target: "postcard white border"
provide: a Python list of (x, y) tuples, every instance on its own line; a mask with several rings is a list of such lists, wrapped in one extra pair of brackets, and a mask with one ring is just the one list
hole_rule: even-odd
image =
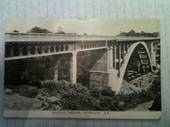
[(87, 118), (102, 119), (160, 119), (161, 117), (161, 111), (113, 111), (115, 112), (109, 111), (74, 111), (76, 110), (72, 111), (71, 110), (69, 111), (64, 110), (58, 111), (32, 111), (34, 110), (28, 111), (10, 110), (5, 110), (4, 113), (4, 117), (11, 118), (84, 118), (89, 119)]

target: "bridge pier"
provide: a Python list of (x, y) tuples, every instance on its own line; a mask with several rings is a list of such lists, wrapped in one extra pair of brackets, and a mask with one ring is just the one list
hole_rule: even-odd
[(71, 62), (70, 65), (71, 63), (70, 70), (70, 80), (72, 84), (76, 84), (77, 82), (77, 51), (73, 51), (72, 54)]
[(113, 47), (109, 47), (111, 48), (107, 48), (107, 58), (108, 62), (107, 60), (108, 64), (108, 73), (110, 69), (113, 69)]
[[(107, 83), (110, 88), (115, 91), (115, 89), (113, 89), (117, 86), (115, 86), (118, 82), (117, 81), (117, 77), (116, 79), (118, 72), (116, 69), (116, 45), (115, 43), (114, 47), (115, 48), (111, 47), (107, 49), (107, 54), (108, 58), (107, 56), (108, 61), (107, 65), (108, 63), (108, 68), (107, 72), (108, 76), (107, 74), (108, 78), (108, 82)], [(114, 60), (113, 57), (113, 52), (114, 54)], [(113, 50), (114, 48), (114, 52)]]
[(59, 78), (58, 74), (59, 76), (59, 66), (60, 62), (61, 61), (57, 60), (54, 72), (54, 80), (58, 81), (58, 76)]
[(151, 60), (152, 58), (151, 62), (152, 60), (152, 65), (156, 65), (156, 54), (154, 48), (154, 42), (150, 42), (152, 43), (149, 45), (151, 45), (151, 49), (150, 54), (151, 52)]
[(121, 66), (124, 61), (125, 49), (125, 44), (123, 43), (120, 44), (121, 46), (120, 45), (121, 49)]
[(113, 58), (114, 56), (113, 62), (113, 66), (115, 70), (116, 68), (116, 44), (114, 44), (113, 47)]
[(118, 76), (120, 76), (120, 72), (121, 73), (120, 71), (121, 65), (121, 59), (122, 61), (121, 56), (121, 44), (119, 42), (118, 47)]

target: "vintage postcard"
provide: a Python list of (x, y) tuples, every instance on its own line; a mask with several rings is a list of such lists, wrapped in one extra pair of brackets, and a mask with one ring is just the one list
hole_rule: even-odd
[(7, 21), (6, 25), (5, 42), (5, 71), (4, 94), (4, 117), (46, 118), (91, 118), (114, 119), (159, 119), (161, 115), (161, 80), (160, 72), (161, 68), (160, 63), (160, 22), (156, 19), (121, 19), (117, 20), (109, 19), (27, 19), (13, 19)]

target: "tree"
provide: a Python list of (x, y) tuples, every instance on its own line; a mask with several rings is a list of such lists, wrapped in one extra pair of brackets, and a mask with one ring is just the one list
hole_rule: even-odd
[(142, 31), (140, 32), (136, 32), (132, 29), (128, 32), (121, 32), (116, 36), (136, 36), (140, 37), (138, 36), (147, 37), (159, 37), (159, 35), (160, 37), (159, 32), (155, 32), (151, 33)]
[(142, 33), (140, 34), (144, 36), (146, 33), (143, 31), (139, 32)]
[(41, 28), (36, 26), (34, 27), (30, 30), (29, 29), (28, 33), (52, 33), (50, 31), (44, 28)]
[(133, 29), (128, 32), (128, 36), (136, 36), (136, 33)]
[(65, 33), (60, 26), (59, 28), (58, 26), (58, 29), (56, 33), (59, 34), (65, 34)]
[(19, 33), (19, 31), (17, 30), (15, 30), (12, 32)]

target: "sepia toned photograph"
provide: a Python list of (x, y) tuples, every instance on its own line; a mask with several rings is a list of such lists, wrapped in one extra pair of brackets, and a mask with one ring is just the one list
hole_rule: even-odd
[(161, 77), (160, 73), (161, 69), (160, 48), (160, 22), (156, 19), (121, 19), (117, 20), (109, 19), (40, 19), (36, 20), (22, 19), (14, 19), (6, 21), (5, 46), (5, 56), (4, 60), (5, 64), (4, 89), (4, 116), (9, 117), (62, 118), (115, 118), (149, 119), (160, 118), (161, 110)]

